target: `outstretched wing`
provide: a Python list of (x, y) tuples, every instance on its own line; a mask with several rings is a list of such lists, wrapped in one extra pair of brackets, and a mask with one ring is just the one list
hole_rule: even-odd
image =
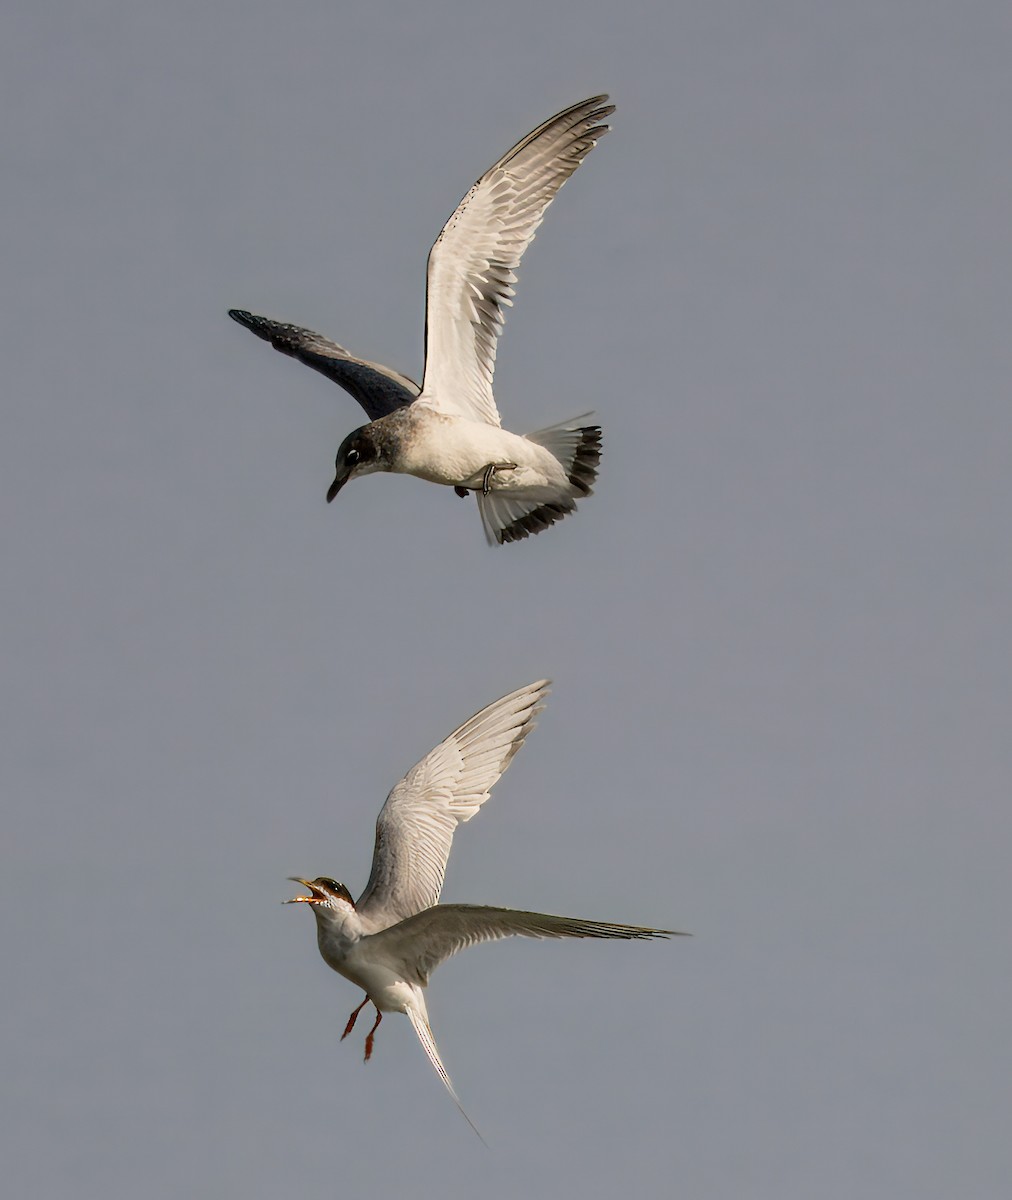
[(537, 938), (591, 938), (633, 940), (645, 940), (685, 935), (674, 931), (572, 918), (503, 908), (455, 904), (430, 907), (375, 935), (370, 944), (375, 955), (397, 962), (423, 985), (433, 970), (449, 957), (470, 946), (514, 936)]
[(423, 385), (424, 402), (447, 413), (499, 426), (500, 420), (492, 393), (497, 341), (514, 294), (515, 272), (551, 201), (609, 127), (601, 123), (615, 110), (604, 94), (587, 99), (554, 116), (518, 143), (473, 185), (443, 229), (429, 254), (427, 280), (426, 357)]
[(548, 681), (542, 680), (510, 693), (473, 716), (417, 764), (391, 791), (377, 819), (375, 847), (370, 879), (356, 906), (368, 932), (379, 931), (437, 903), (455, 828), (475, 815), (534, 725), (548, 691)]
[(370, 420), (375, 420), (413, 402), (420, 390), (417, 384), (409, 378), (387, 367), (358, 358), (336, 343), (315, 332), (292, 324), (282, 323), (241, 310), (229, 310), (230, 317), (273, 345), (280, 352), (295, 358), (321, 373), (346, 390), (360, 403)]

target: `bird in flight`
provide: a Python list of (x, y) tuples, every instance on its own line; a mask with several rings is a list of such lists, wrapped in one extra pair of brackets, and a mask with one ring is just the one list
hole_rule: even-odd
[(416, 764), (389, 794), (378, 816), (371, 873), (365, 889), (356, 902), (345, 885), (325, 875), (312, 879), (290, 877), (309, 891), (284, 902), (309, 904), (316, 918), (319, 950), (328, 966), (364, 990), (366, 996), (349, 1017), (341, 1040), (352, 1032), (359, 1012), (370, 1002), (377, 1015), (365, 1041), (365, 1061), (372, 1055), (375, 1034), (385, 1012), (406, 1013), (430, 1061), (468, 1123), (479, 1133), (463, 1108), (437, 1050), (427, 1015), (425, 992), (431, 973), (445, 960), (468, 946), (509, 937), (647, 939), (680, 936), (674, 931), (485, 906), (438, 903), (455, 827), (476, 814), (531, 730), (548, 692), (548, 681), (542, 680), (516, 690), (479, 711)]
[(604, 122), (615, 111), (605, 94), (577, 103), (542, 124), (513, 147), (470, 188), (442, 230), (428, 257), (425, 364), (422, 386), (388, 367), (360, 359), (325, 337), (304, 328), (234, 309), (228, 315), (283, 352), (309, 365), (346, 389), (364, 408), (370, 422), (349, 434), (338, 450), (328, 502), (353, 478), (379, 471), (405, 473), (454, 488), (461, 497), (474, 491), (489, 544), (517, 541), (551, 526), (575, 509), (577, 500), (591, 493), (601, 454), (601, 427), (580, 424), (589, 413), (520, 437), (503, 429), (492, 390), (497, 344), (512, 299), (518, 265), (555, 195), (609, 128)]

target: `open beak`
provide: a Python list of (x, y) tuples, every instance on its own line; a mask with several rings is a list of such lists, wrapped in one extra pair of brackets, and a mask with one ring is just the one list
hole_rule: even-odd
[(308, 889), (312, 894), (307, 896), (301, 895), (282, 902), (286, 904), (299, 902), (313, 904), (324, 902), (324, 897), (317, 893), (310, 882), (300, 877), (289, 877), (291, 881), (296, 882)]

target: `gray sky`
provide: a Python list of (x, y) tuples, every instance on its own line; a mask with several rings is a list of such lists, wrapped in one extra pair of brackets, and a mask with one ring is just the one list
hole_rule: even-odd
[[(1010, 9), (1001, 3), (413, 4), (14, 2), (0, 24), (4, 414), (0, 477), (3, 524), (3, 1003), (0, 1012), (3, 1172), (13, 1196), (369, 1196), (674, 1195), (701, 1200), (1001, 1197), (1009, 1190), (1012, 592)], [(412, 479), (374, 476), (324, 504), (336, 445), (363, 418), (349, 397), (227, 320), (232, 305), (313, 326), (363, 354), (420, 375), (426, 251), (463, 191), (515, 140), (561, 107), (603, 89), (618, 103), (613, 131), (562, 193), (524, 261), (517, 304), (500, 346), (497, 393), (508, 427), (522, 432), (594, 408), (606, 430), (598, 493), (560, 527), (520, 546), (488, 550), (474, 505)], [(690, 929), (693, 941), (645, 945), (513, 943), (471, 951), (439, 970), (428, 995), (435, 1032), (464, 1102), (493, 1147), (486, 1152), (456, 1113), (401, 1017), (383, 1023), (373, 1063), (338, 1035), (360, 995), (321, 963), (309, 914), (282, 906), (292, 872), (366, 882), (376, 810), (403, 770), (479, 706), (545, 673), (557, 686), (540, 725), (479, 817), (459, 832), (444, 897)]]

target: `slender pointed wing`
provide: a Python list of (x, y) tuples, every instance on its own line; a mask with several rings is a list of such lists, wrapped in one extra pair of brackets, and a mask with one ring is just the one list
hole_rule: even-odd
[(589, 938), (643, 940), (686, 935), (673, 931), (580, 919), (494, 907), (451, 904), (433, 906), (375, 935), (371, 942), (377, 955), (382, 955), (386, 961), (397, 960), (423, 984), (441, 962), (469, 946), (513, 936), (536, 938)]
[(548, 691), (548, 681), (542, 680), (510, 693), (473, 716), (417, 764), (390, 793), (377, 819), (375, 846), (370, 880), (355, 907), (369, 931), (385, 928), (437, 903), (455, 828), (475, 815), (534, 725)]
[(497, 341), (514, 294), (515, 272), (552, 199), (609, 127), (602, 123), (614, 110), (604, 94), (585, 100), (550, 119), (516, 145), (474, 184), (448, 221), (429, 254), (427, 280), (426, 360), (423, 384), (424, 401), (441, 411), (497, 426), (501, 425), (492, 393)]
[(292, 324), (282, 323), (241, 310), (229, 310), (230, 316), (281, 352), (297, 359), (324, 375), (350, 393), (362, 406), (370, 420), (375, 420), (413, 402), (420, 390), (417, 384), (409, 378), (387, 367), (358, 358), (336, 343), (315, 332)]

